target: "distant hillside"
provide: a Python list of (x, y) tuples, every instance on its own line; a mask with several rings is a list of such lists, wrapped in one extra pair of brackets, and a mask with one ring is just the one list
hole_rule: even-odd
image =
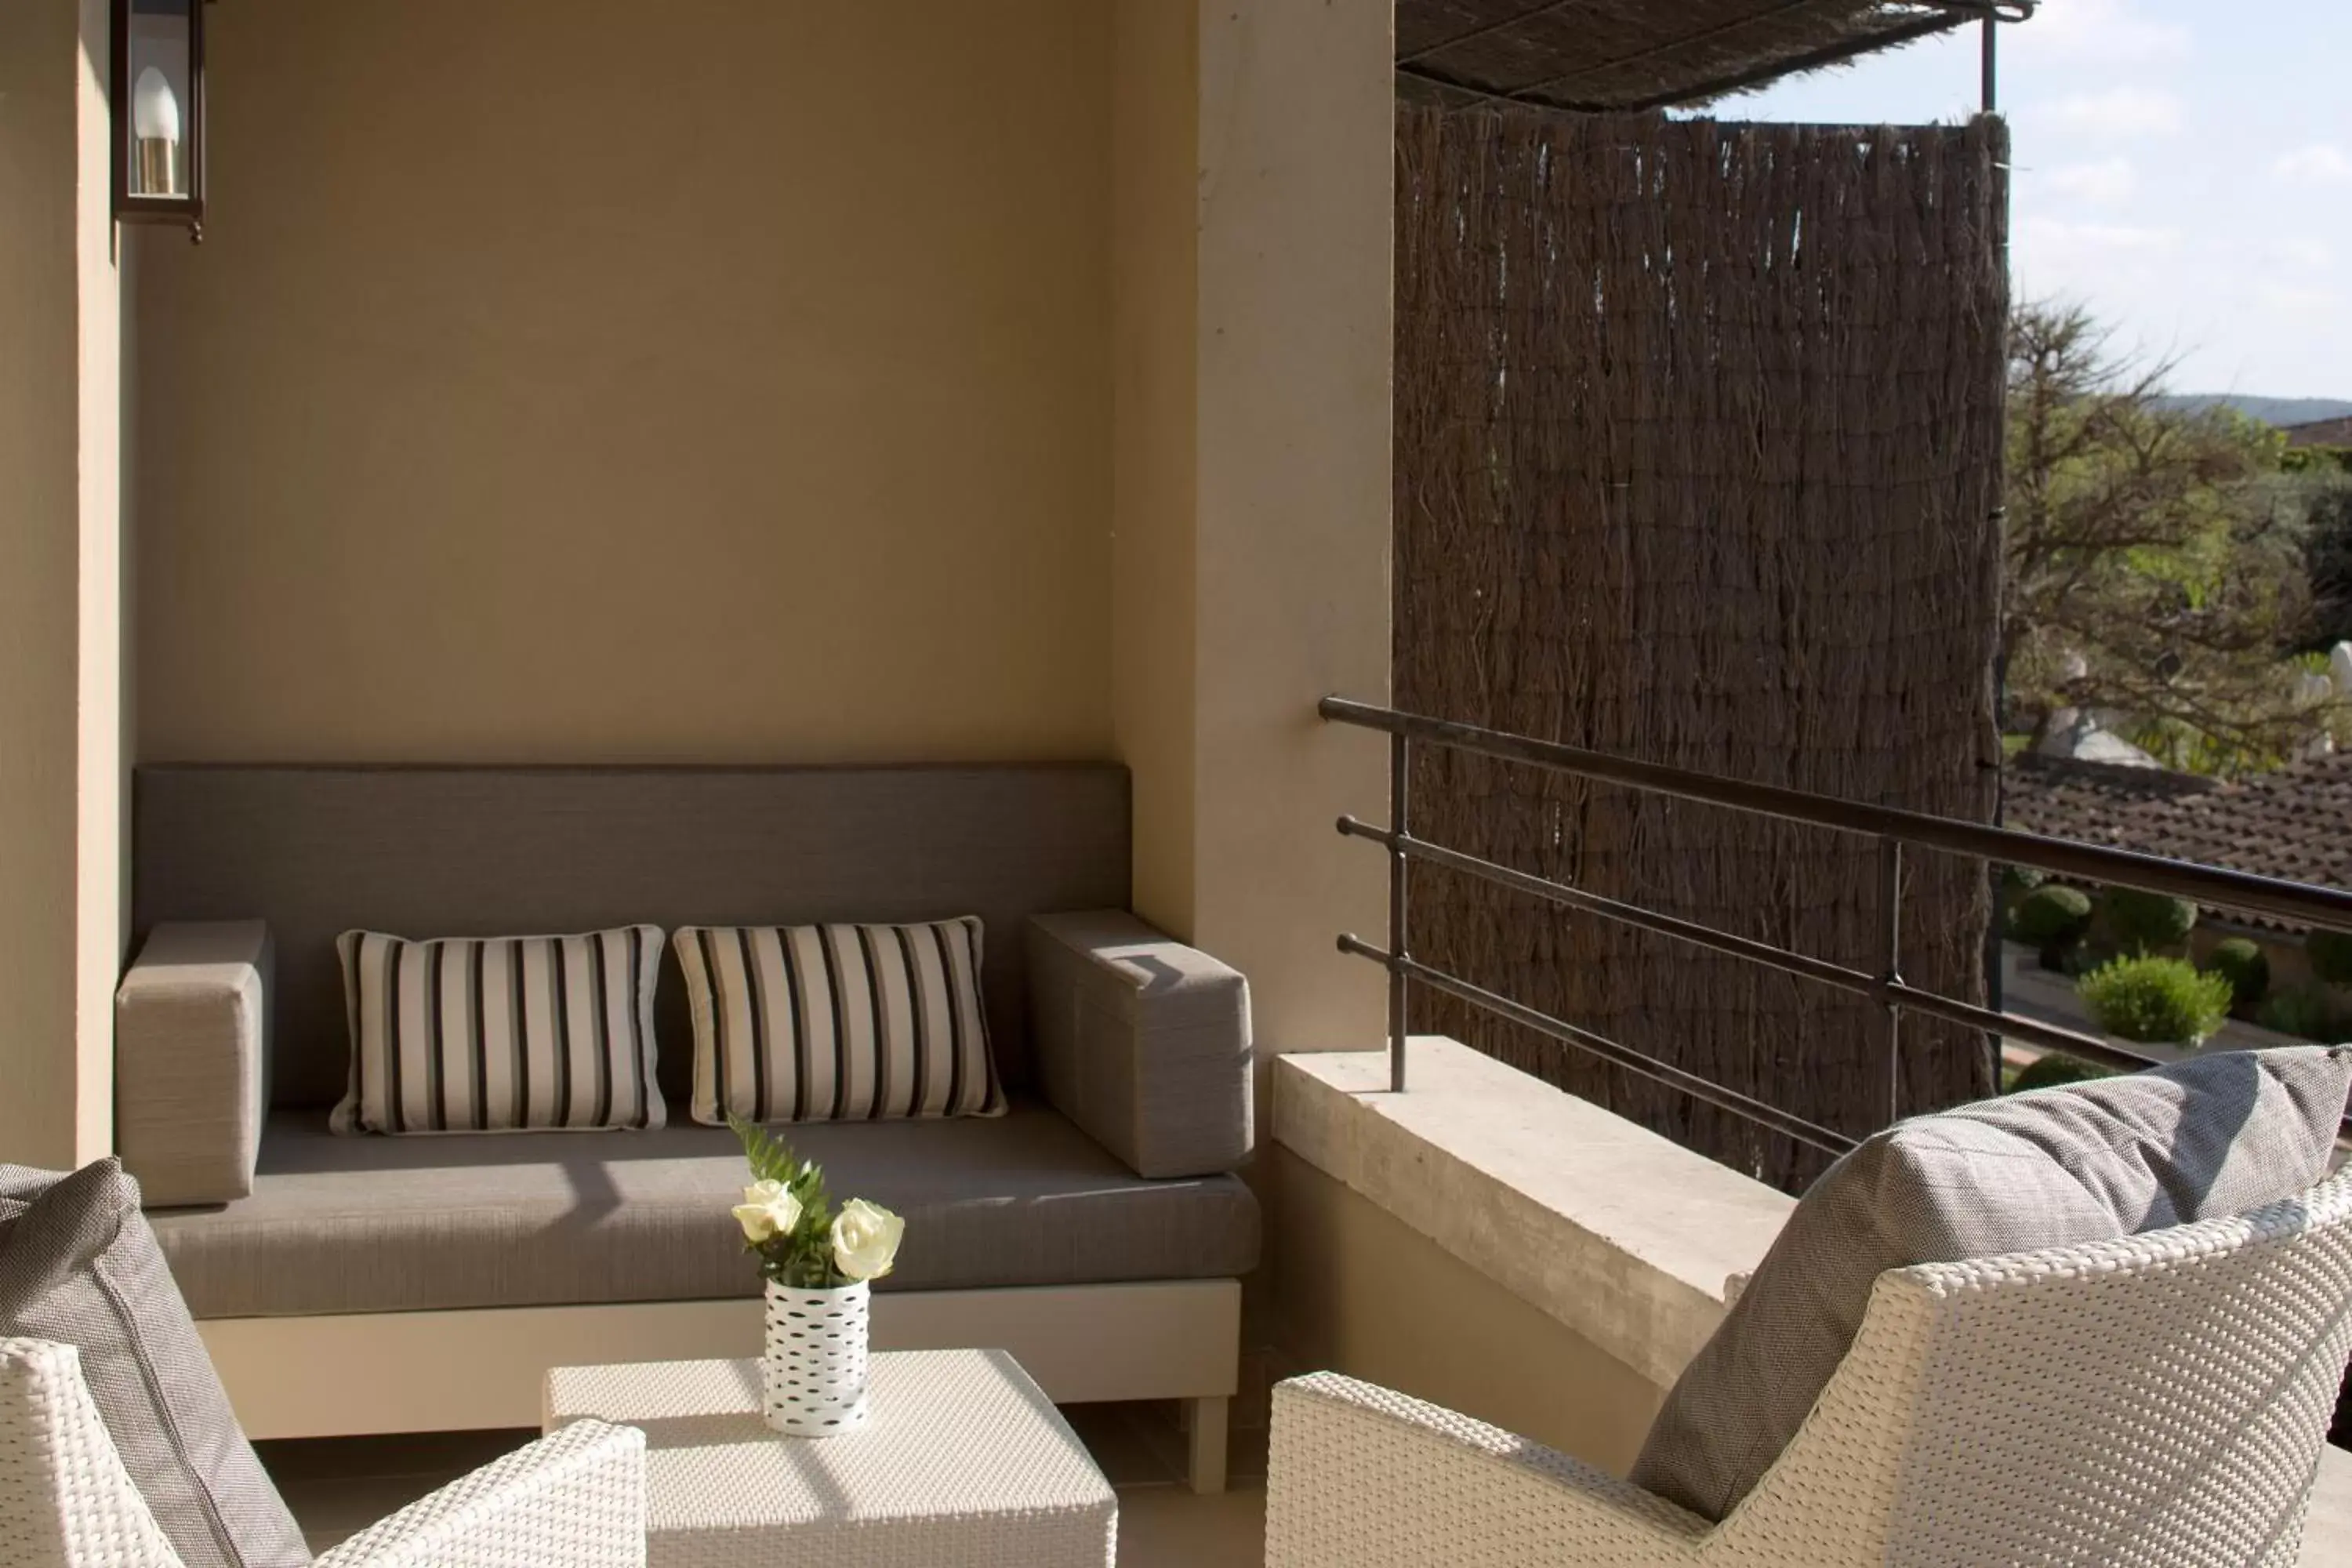
[(2352, 416), (2352, 401), (2321, 398), (2279, 398), (2225, 394), (2169, 395), (2154, 400), (2159, 406), (2199, 410), (2223, 405), (2260, 421), (2280, 426)]

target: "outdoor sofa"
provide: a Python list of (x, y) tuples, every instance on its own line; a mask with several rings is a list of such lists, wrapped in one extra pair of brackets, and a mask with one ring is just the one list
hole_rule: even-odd
[(1222, 1485), (1225, 1401), (1235, 1387), (1241, 1279), (1258, 1260), (1260, 1212), (1237, 1175), (1252, 1147), (1249, 1012), (1242, 976), (1129, 915), (1129, 783), (1117, 765), (740, 769), (164, 766), (139, 770), (134, 816), (134, 960), (118, 998), (118, 1147), (147, 1194), (152, 1225), (247, 1431), (257, 1437), (533, 1425), (548, 1365), (757, 1353), (760, 1284), (728, 1209), (747, 1179), (734, 1135), (688, 1118), (689, 1022), (675, 958), (666, 953), (656, 1010), (668, 1125), (660, 1131), (335, 1136), (327, 1122), (349, 1070), (338, 933), (359, 927), (418, 938), (574, 932), (634, 922), (677, 926), (983, 919), (986, 1019), (1012, 1108), (1001, 1118), (802, 1124), (782, 1129), (843, 1195), (865, 1195), (907, 1216), (901, 1259), (876, 1298), (877, 1347), (974, 1345), (1010, 1349), (1055, 1400), (1189, 1400), (1196, 1486)]

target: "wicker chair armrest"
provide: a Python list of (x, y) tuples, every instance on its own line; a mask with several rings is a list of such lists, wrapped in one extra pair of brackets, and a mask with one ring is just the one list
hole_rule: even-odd
[(84, 1380), (78, 1350), (73, 1344), (0, 1336), (0, 1563), (35, 1568), (183, 1568), (125, 1467)]
[(320, 1558), (317, 1568), (645, 1568), (646, 1519), (644, 1435), (635, 1429), (582, 1420), (478, 1469), (384, 1520)]
[(1706, 1521), (1643, 1490), (1549, 1448), (1436, 1406), (1333, 1373), (1285, 1381), (1275, 1389), (1266, 1524), (1267, 1568), (1381, 1568), (1437, 1562), (1466, 1565), (1608, 1565), (1612, 1568), (1693, 1568), (1712, 1527)]

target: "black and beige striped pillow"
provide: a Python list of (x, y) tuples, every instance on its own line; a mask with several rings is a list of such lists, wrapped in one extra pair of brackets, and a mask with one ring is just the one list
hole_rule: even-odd
[(336, 1133), (408, 1133), (660, 1128), (666, 1110), (655, 1077), (656, 1043), (652, 1010), (663, 937), (658, 927), (639, 925), (576, 935), (415, 941), (358, 930), (339, 938), (352, 1043), (350, 1084), (330, 1123)]
[(695, 1035), (692, 1115), (711, 1125), (737, 1115), (759, 1122), (904, 1119), (1002, 1114), (1006, 1107), (989, 1047), (981, 988), (982, 924), (968, 917), (923, 924), (678, 929), (673, 935), (688, 989)]

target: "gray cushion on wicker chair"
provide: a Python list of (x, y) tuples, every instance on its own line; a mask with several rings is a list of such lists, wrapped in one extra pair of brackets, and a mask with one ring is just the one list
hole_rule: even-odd
[(140, 1206), (138, 1186), (110, 1157), (68, 1175), (0, 1164), (0, 1341), (18, 1336), (72, 1344), (107, 1431), (158, 1525), (186, 1568), (293, 1568), (311, 1563), (301, 1534), (243, 1434)]
[(2323, 1178), (2352, 1084), (2352, 1048), (2317, 1047), (2211, 1055), (2152, 1071), (2011, 1096), (1899, 1123), (1843, 1157), (1807, 1194), (1737, 1303), (1670, 1393), (1629, 1479), (1709, 1519), (1721, 1520), (1757, 1484), (1801, 1426), (1854, 1340), (1879, 1275), (1893, 1268), (2095, 1242), (2249, 1210), (2303, 1191)]

